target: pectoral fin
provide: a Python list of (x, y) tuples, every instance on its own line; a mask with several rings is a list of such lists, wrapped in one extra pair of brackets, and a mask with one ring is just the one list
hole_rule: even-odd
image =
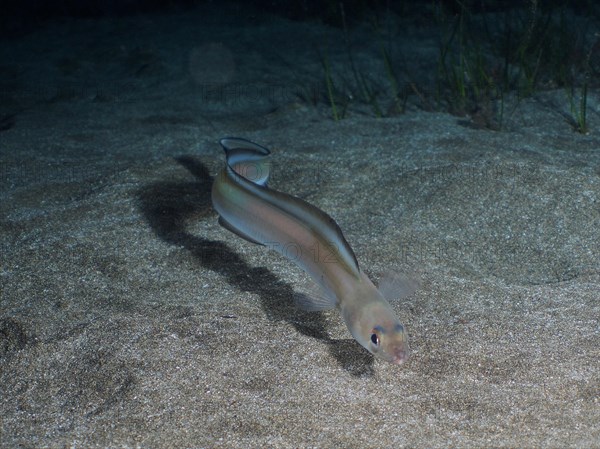
[(387, 271), (381, 278), (379, 282), (378, 289), (385, 299), (389, 301), (401, 299), (411, 295), (420, 287), (420, 282), (416, 276), (408, 275), (404, 273), (392, 271)]
[(294, 302), (297, 307), (302, 310), (311, 312), (329, 310), (335, 308), (337, 304), (337, 300), (333, 295), (327, 294), (324, 290), (313, 283), (310, 283), (309, 287), (304, 287), (304, 292), (294, 292)]

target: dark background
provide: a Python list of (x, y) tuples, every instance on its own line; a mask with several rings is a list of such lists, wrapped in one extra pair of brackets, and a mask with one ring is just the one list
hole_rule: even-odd
[[(360, 19), (365, 12), (391, 10), (403, 16), (416, 16), (427, 17), (434, 8), (442, 7), (449, 12), (459, 12), (461, 8), (466, 7), (473, 13), (503, 10), (518, 7), (523, 8), (531, 4), (529, 0), (347, 0), (256, 0), (237, 2), (246, 8), (269, 12), (296, 20), (319, 20), (334, 26), (341, 26), (341, 16), (340, 12), (342, 4), (348, 25)], [(0, 34), (4, 36), (30, 32), (43, 24), (46, 20), (64, 17), (101, 17), (179, 11), (199, 5), (206, 4), (221, 5), (227, 3), (222, 0), (1, 0), (0, 5)], [(583, 13), (599, 8), (593, 0), (537, 0), (537, 8), (569, 7), (576, 12)]]

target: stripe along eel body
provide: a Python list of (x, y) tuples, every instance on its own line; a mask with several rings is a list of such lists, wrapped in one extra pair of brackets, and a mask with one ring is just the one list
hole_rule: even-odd
[[(325, 212), (299, 198), (271, 189), (267, 185), (270, 169), (269, 157), (270, 151), (262, 146), (241, 138), (222, 138), (220, 143), (226, 153), (227, 165), (217, 176), (212, 186), (212, 202), (219, 215), (219, 223), (228, 230), (253, 243), (264, 245), (280, 253), (301, 267), (322, 289), (323, 293), (309, 296), (303, 295), (297, 301), (298, 307), (313, 311), (338, 308), (351, 334), (359, 343), (376, 357), (399, 365), (407, 360), (409, 352), (408, 338), (404, 328), (384, 296), (360, 268), (354, 253), (336, 222)], [(380, 285), (381, 290), (395, 290), (405, 296), (411, 287), (399, 279), (399, 284), (391, 287)]]

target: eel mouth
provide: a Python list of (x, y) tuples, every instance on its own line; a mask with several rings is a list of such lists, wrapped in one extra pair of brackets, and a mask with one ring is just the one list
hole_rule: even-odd
[(409, 352), (408, 349), (401, 348), (396, 350), (392, 357), (391, 362), (398, 365), (401, 365), (407, 361), (409, 356)]

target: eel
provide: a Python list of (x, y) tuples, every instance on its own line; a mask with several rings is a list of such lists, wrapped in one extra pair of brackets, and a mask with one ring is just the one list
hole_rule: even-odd
[(303, 269), (321, 289), (309, 295), (297, 295), (296, 304), (304, 310), (317, 311), (337, 308), (355, 340), (377, 358), (399, 365), (405, 362), (409, 355), (408, 335), (386, 298), (394, 294), (405, 296), (414, 290), (407, 278), (397, 277), (378, 290), (370, 279), (360, 268), (356, 257), (338, 225), (331, 216), (313, 205), (297, 197), (269, 188), (267, 184), (270, 172), (270, 151), (266, 148), (243, 138), (227, 137), (219, 141), (226, 154), (226, 166), (215, 178), (211, 193), (213, 206), (219, 215), (219, 222), (223, 227), (244, 239), (253, 243), (262, 245), (283, 255)]

